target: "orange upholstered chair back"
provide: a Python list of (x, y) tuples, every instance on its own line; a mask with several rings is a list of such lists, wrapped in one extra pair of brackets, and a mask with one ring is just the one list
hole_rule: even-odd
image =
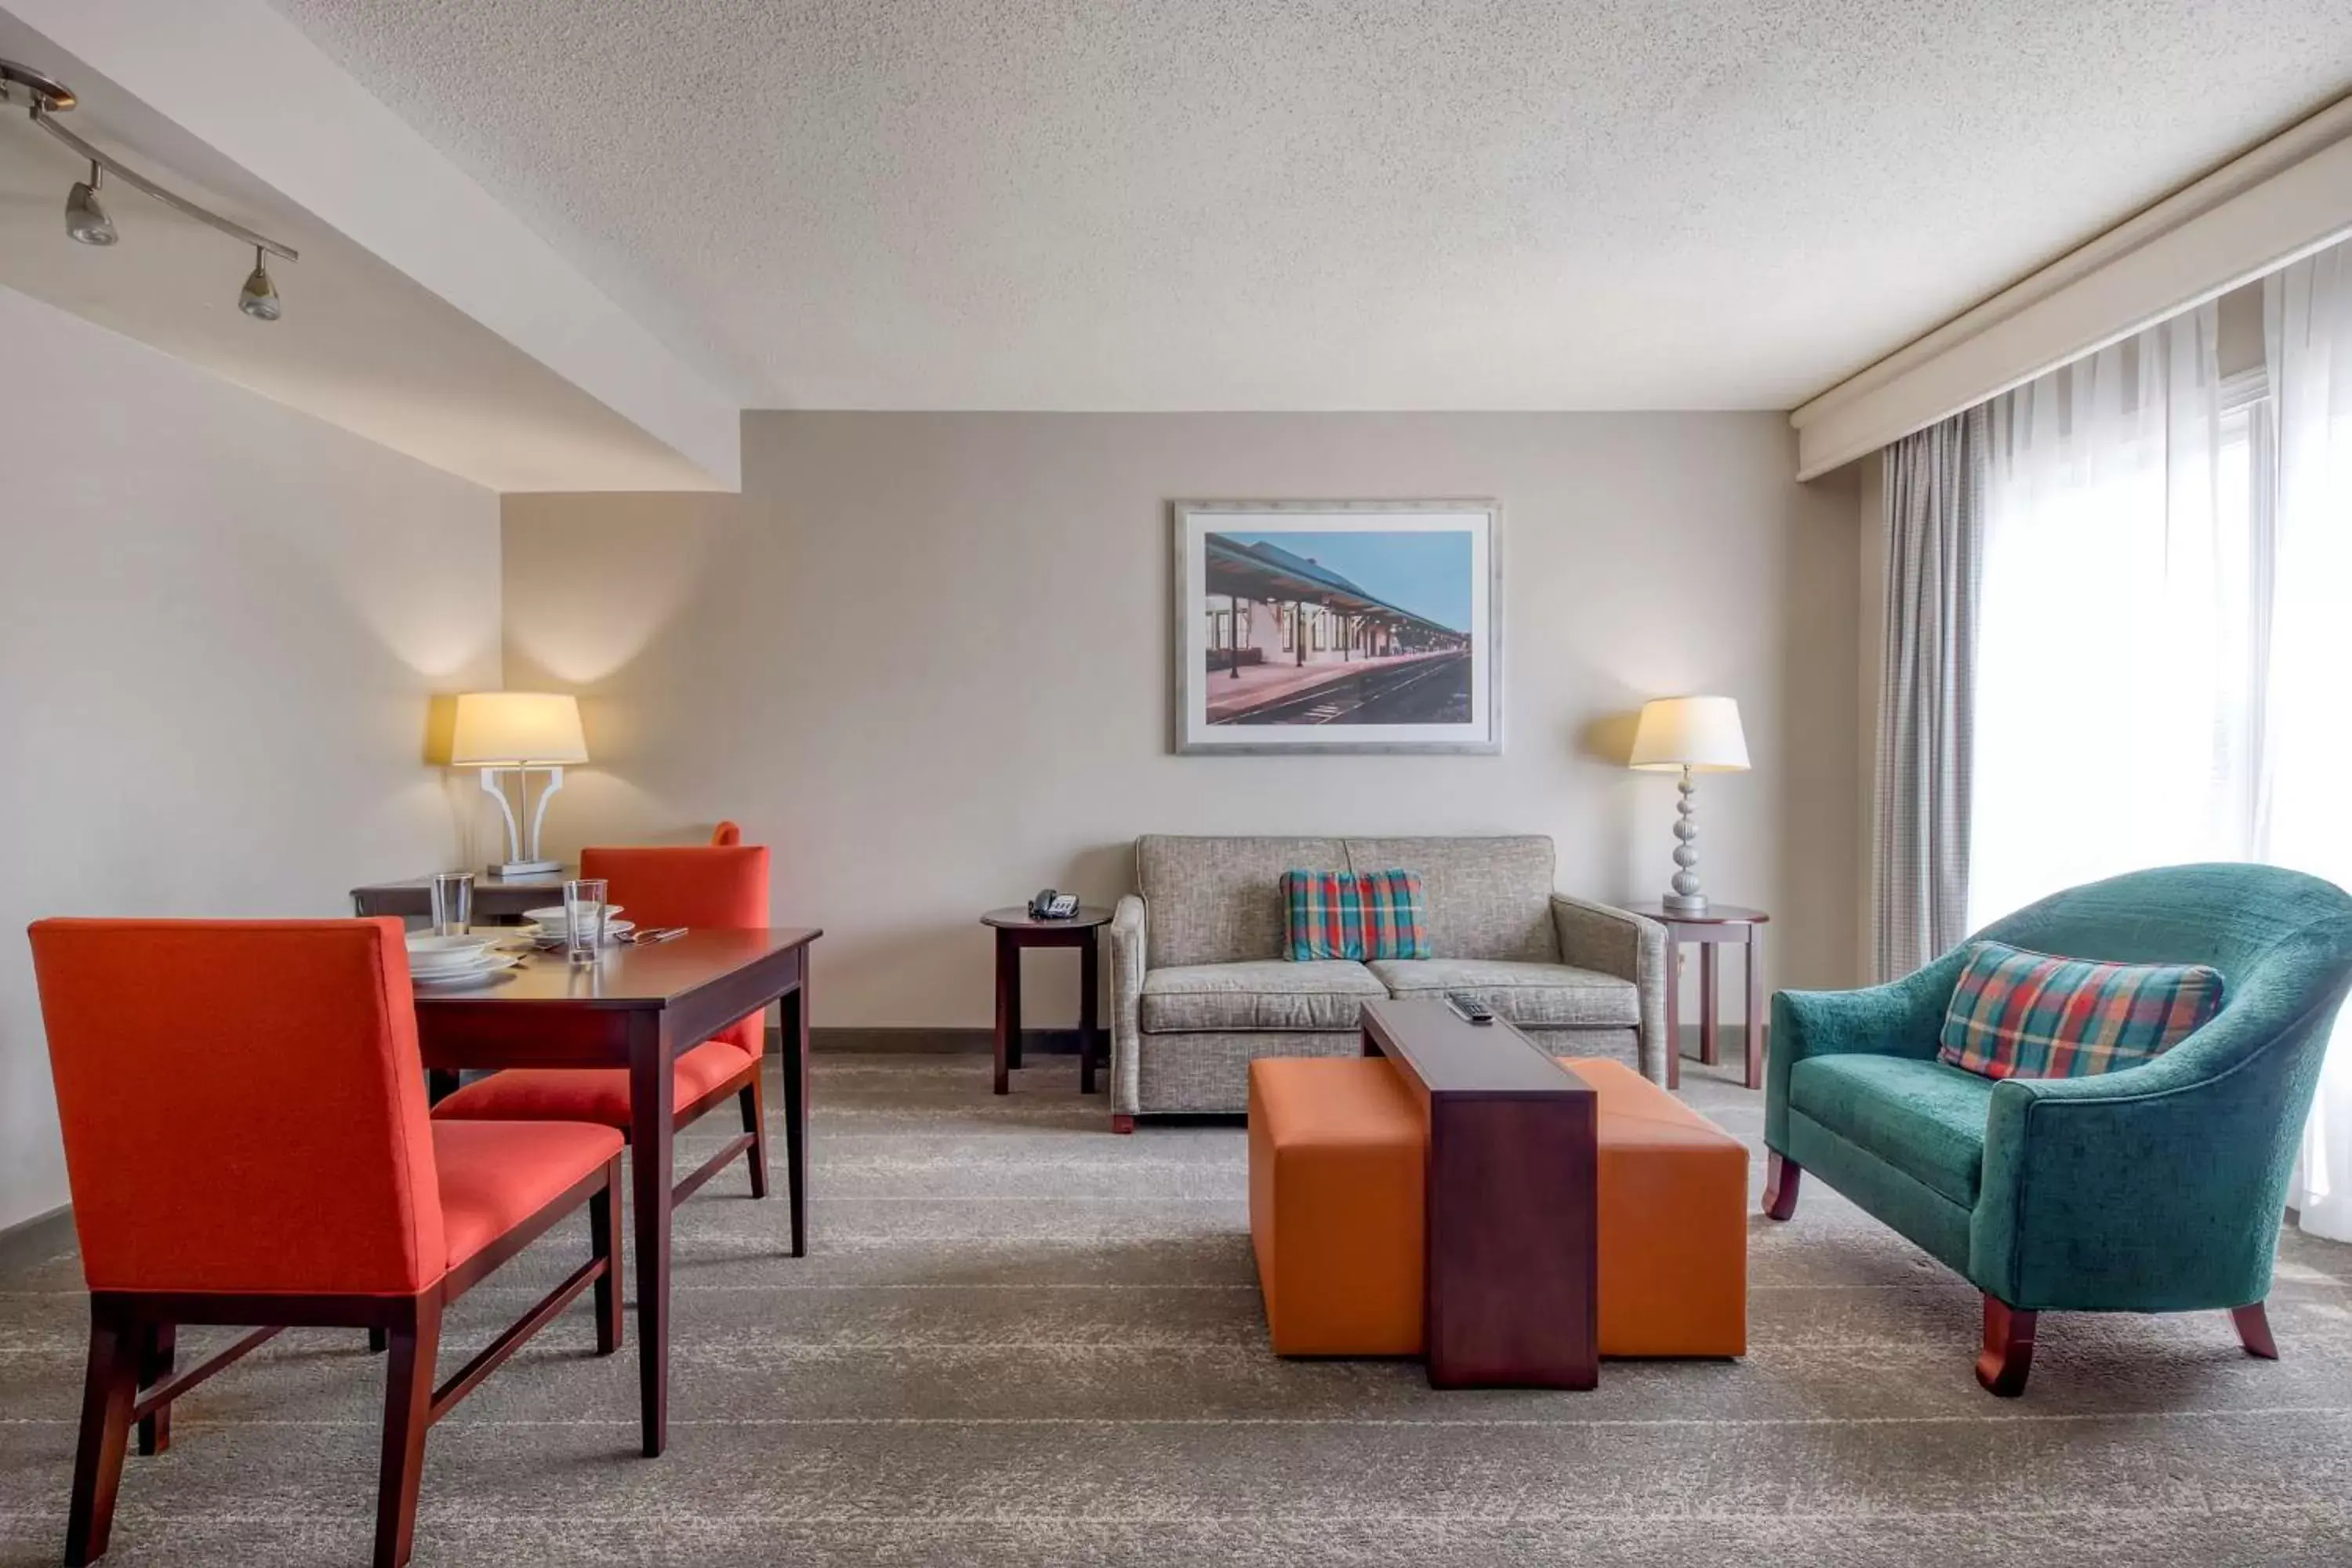
[(398, 1294), (420, 1290), (446, 1272), (446, 1251), (404, 946), (397, 920), (299, 921), (43, 920), (29, 930), (85, 1271), (92, 1289)]
[[(707, 929), (763, 929), (770, 923), (770, 855), (766, 846), (712, 846), (647, 847), (588, 847), (581, 855), (581, 877), (607, 880), (607, 899), (641, 930), (668, 925)], [(732, 1040), (755, 1055), (764, 1048), (764, 1026), (757, 1015), (728, 1028), (716, 1037)]]

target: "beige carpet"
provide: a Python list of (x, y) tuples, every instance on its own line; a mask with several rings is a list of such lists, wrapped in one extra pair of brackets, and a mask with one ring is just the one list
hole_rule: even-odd
[[(1018, 1073), (1013, 1097), (992, 1099), (982, 1058), (822, 1057), (811, 1258), (781, 1258), (783, 1203), (751, 1203), (730, 1177), (680, 1212), (671, 1452), (658, 1462), (635, 1458), (634, 1360), (593, 1360), (583, 1301), (434, 1432), (417, 1534), (418, 1564), (758, 1563), (2307, 1564), (2352, 1561), (2352, 1251), (2288, 1236), (2273, 1310), (2284, 1362), (2243, 1358), (2220, 1313), (2167, 1319), (2046, 1317), (2033, 1385), (2022, 1402), (1994, 1402), (1969, 1377), (1978, 1300), (1961, 1282), (1817, 1186), (1791, 1224), (1751, 1229), (1752, 1354), (1738, 1363), (1607, 1363), (1596, 1394), (1432, 1393), (1412, 1363), (1280, 1363), (1267, 1354), (1246, 1241), (1242, 1133), (1223, 1125), (1108, 1136), (1102, 1100), (1080, 1100), (1066, 1059)], [(366, 1560), (382, 1370), (354, 1334), (291, 1334), (184, 1404), (169, 1456), (128, 1461), (112, 1564), (335, 1564)], [(0, 1563), (57, 1562), (84, 1342), (77, 1267), (64, 1255), (0, 1279)], [(467, 1302), (444, 1345), (451, 1366), (577, 1256), (570, 1237), (538, 1247)], [(1751, 1142), (1761, 1121), (1757, 1097), (1695, 1070), (1686, 1097)]]

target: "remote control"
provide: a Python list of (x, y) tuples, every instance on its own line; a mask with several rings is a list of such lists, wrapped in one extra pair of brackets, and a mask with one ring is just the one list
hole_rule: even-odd
[(1475, 1025), (1490, 1025), (1494, 1020), (1494, 1014), (1486, 1006), (1465, 994), (1447, 993), (1445, 1000), (1450, 1008), (1467, 1022)]

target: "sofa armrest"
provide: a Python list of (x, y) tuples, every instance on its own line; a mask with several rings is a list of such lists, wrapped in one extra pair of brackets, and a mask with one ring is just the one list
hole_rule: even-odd
[(1654, 1082), (1664, 1083), (1671, 1043), (1664, 1039), (1665, 930), (1659, 922), (1603, 904), (1555, 892), (1550, 901), (1561, 963), (1628, 980), (1638, 991), (1637, 1061), (1641, 1073)]
[(1965, 960), (1965, 952), (1958, 950), (1905, 978), (1884, 985), (1841, 992), (1779, 991), (1771, 998), (1766, 1068), (1766, 1143), (1770, 1149), (1786, 1153), (1789, 1077), (1797, 1063), (1811, 1057), (1843, 1054), (1873, 1054), (1927, 1059), (1937, 1053), (1941, 1022)]
[(1138, 1055), (1139, 1048), (1139, 1000), (1145, 970), (1145, 900), (1130, 893), (1120, 898), (1108, 930), (1111, 963), (1111, 1029), (1110, 1092), (1113, 1112), (1133, 1116), (1139, 1110)]

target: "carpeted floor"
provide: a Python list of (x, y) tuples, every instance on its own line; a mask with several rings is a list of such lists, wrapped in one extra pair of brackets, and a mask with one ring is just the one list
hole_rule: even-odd
[[(1033, 1067), (998, 1100), (982, 1058), (819, 1058), (811, 1258), (782, 1258), (782, 1202), (751, 1203), (730, 1176), (679, 1213), (671, 1452), (637, 1458), (633, 1354), (593, 1359), (584, 1300), (433, 1433), (416, 1539), (419, 1565), (1013, 1563), (2219, 1564), (2352, 1562), (2352, 1249), (2287, 1236), (2272, 1310), (2284, 1362), (2245, 1359), (2223, 1318), (2045, 1318), (2032, 1387), (2021, 1402), (1993, 1401), (1969, 1377), (1979, 1306), (1967, 1286), (1814, 1184), (1791, 1225), (1752, 1222), (1751, 1354), (1741, 1363), (1607, 1363), (1596, 1394), (1432, 1393), (1413, 1363), (1280, 1363), (1267, 1353), (1246, 1238), (1242, 1134), (1236, 1125), (1108, 1134), (1103, 1100), (1080, 1100), (1067, 1059)], [(372, 1515), (382, 1367), (353, 1332), (290, 1334), (181, 1405), (170, 1455), (128, 1461), (110, 1564), (313, 1564), (364, 1563)], [(85, 1331), (78, 1271), (68, 1254), (0, 1278), (0, 1563), (57, 1561)], [(547, 1241), (466, 1302), (443, 1347), (450, 1366), (580, 1256), (583, 1240)], [(1759, 1098), (1694, 1068), (1685, 1096), (1752, 1144), (1760, 1128)], [(688, 1139), (682, 1164), (721, 1133)]]

